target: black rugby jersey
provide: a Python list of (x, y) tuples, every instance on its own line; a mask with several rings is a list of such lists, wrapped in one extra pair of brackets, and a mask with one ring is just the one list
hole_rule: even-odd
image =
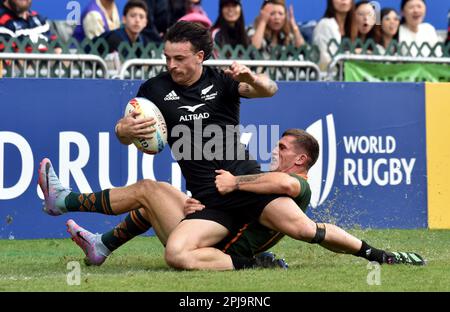
[(239, 83), (226, 75), (221, 71), (204, 66), (201, 78), (190, 87), (181, 86), (175, 83), (168, 72), (162, 73), (155, 77), (148, 80), (140, 87), (137, 96), (146, 98), (153, 102), (162, 112), (168, 127), (168, 142), (186, 180), (188, 190), (192, 192), (193, 196), (200, 200), (205, 196), (218, 193), (215, 186), (216, 169), (225, 169), (236, 175), (258, 173), (260, 168), (257, 162), (251, 159), (240, 141), (240, 135), (237, 129), (240, 119), (240, 96), (238, 90)]

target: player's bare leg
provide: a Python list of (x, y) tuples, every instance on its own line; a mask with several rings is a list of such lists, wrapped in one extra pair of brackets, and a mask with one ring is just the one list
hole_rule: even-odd
[(213, 270), (230, 270), (234, 269), (232, 260), (230, 256), (215, 248), (210, 247), (216, 244), (226, 237), (228, 230), (223, 226), (213, 221), (198, 219), (188, 219), (180, 223), (171, 234), (167, 243), (165, 253), (165, 258), (168, 265), (174, 268), (190, 270), (196, 269)]
[(167, 183), (148, 180), (143, 180), (127, 187), (117, 188), (96, 193), (85, 194), (75, 193), (62, 186), (49, 159), (44, 159), (41, 163), (39, 171), (39, 184), (44, 194), (45, 203), (44, 211), (54, 216), (73, 211), (94, 212), (115, 215), (131, 211), (127, 217), (111, 231), (101, 235), (92, 233), (76, 224), (72, 219), (67, 222), (68, 231), (76, 243), (80, 246), (87, 256), (87, 264), (101, 265), (108, 255), (122, 244), (136, 236), (145, 232), (153, 226), (156, 234), (163, 244), (167, 243), (168, 236), (184, 216), (183, 207), (188, 196)]
[(144, 180), (128, 187), (113, 189), (110, 192), (110, 204), (113, 211), (124, 211), (134, 206), (137, 202), (145, 207), (131, 211), (124, 220), (111, 230), (101, 235), (92, 234), (87, 230), (77, 225), (72, 219), (67, 222), (68, 230), (73, 239), (86, 255), (85, 263), (89, 265), (101, 265), (110, 253), (135, 237), (146, 232), (153, 226), (156, 234), (162, 243), (166, 244), (169, 235), (184, 216), (183, 207), (184, 201), (188, 198), (185, 194), (177, 190), (169, 184), (165, 183), (148, 180)]
[(319, 244), (323, 247), (334, 252), (350, 254), (365, 258), (370, 261), (374, 261), (387, 264), (402, 263), (417, 265), (424, 265), (425, 261), (421, 256), (415, 253), (393, 253), (378, 249), (368, 245), (367, 243), (357, 238), (335, 225), (322, 223), (316, 223), (309, 219), (298, 207), (292, 199), (285, 197), (280, 197), (268, 204), (263, 211), (260, 217), (260, 223), (272, 229), (283, 233), (295, 239), (311, 243)]

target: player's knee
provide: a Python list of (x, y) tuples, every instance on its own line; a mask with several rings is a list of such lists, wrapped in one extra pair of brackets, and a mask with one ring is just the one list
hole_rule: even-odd
[(143, 179), (145, 180), (141, 180), (136, 183), (138, 195), (141, 194), (154, 194), (155, 191), (156, 193), (158, 186), (158, 182), (148, 179)]
[(295, 239), (307, 242), (310, 242), (311, 240), (315, 235), (315, 230), (316, 226), (314, 222), (309, 222), (306, 224), (301, 224), (296, 226), (294, 230), (294, 235), (293, 235)]
[(173, 268), (178, 269), (191, 269), (191, 267), (189, 259), (189, 254), (185, 249), (180, 246), (168, 245), (165, 250), (165, 260), (167, 264), (168, 265)]

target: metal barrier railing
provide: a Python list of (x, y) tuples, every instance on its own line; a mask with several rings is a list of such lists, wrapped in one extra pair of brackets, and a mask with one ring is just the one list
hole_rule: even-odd
[(368, 55), (342, 54), (335, 57), (328, 67), (327, 80), (333, 80), (344, 81), (344, 70), (345, 72), (344, 63), (347, 61), (365, 61), (372, 62), (395, 63), (408, 63), (441, 64), (450, 64), (450, 58), (422, 57), (414, 57), (392, 56)]
[[(260, 73), (264, 72), (268, 73), (271, 78), (276, 80), (293, 81), (316, 81), (320, 79), (320, 69), (315, 63), (307, 61), (267, 61), (245, 60), (239, 60), (240, 63), (249, 67), (256, 72)], [(124, 79), (140, 79), (144, 80), (155, 76), (166, 69), (166, 63), (164, 59), (132, 59), (124, 62), (121, 67), (119, 74), (117, 78)], [(204, 62), (204, 65), (217, 67), (221, 68), (230, 66), (233, 62), (233, 60), (209, 60)]]
[(14, 78), (80, 78), (85, 79), (108, 78), (108, 72), (106, 63), (101, 57), (94, 55), (58, 54), (15, 53), (0, 53), (0, 63), (3, 63), (3, 69), (0, 76)]

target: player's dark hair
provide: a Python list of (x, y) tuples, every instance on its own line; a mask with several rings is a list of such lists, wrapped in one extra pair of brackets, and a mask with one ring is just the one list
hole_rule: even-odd
[(179, 21), (169, 28), (164, 38), (164, 42), (169, 41), (173, 43), (188, 42), (192, 44), (195, 53), (202, 51), (204, 52), (204, 61), (210, 58), (213, 50), (213, 43), (210, 31), (205, 27), (195, 22)]
[(143, 9), (145, 11), (147, 16), (148, 16), (148, 7), (147, 3), (143, 0), (128, 0), (123, 10), (123, 16), (126, 16), (130, 10), (136, 7), (139, 8)]
[(319, 154), (319, 145), (317, 140), (311, 135), (305, 131), (301, 129), (292, 128), (285, 131), (282, 135), (282, 137), (287, 136), (291, 136), (295, 137), (294, 145), (298, 146), (296, 147), (305, 151), (308, 157), (307, 169), (309, 170), (315, 163), (317, 161)]

